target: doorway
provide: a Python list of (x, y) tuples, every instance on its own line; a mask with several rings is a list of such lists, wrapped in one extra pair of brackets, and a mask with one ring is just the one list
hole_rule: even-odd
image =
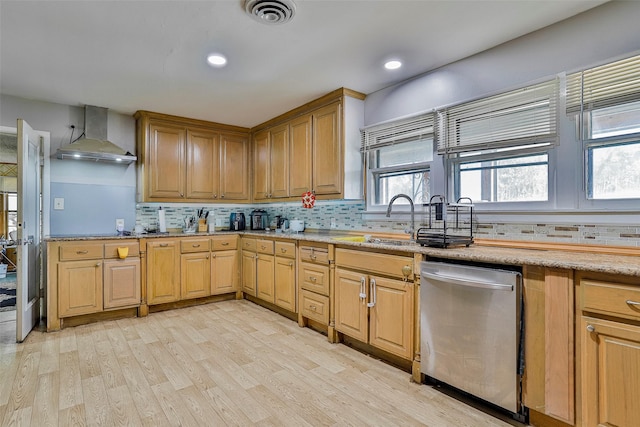
[[(49, 235), (49, 136), (47, 132), (37, 132), (40, 136), (40, 153), (48, 153), (40, 156), (36, 163), (36, 174), (40, 177), (37, 191), (33, 194), (21, 194), (19, 174), (21, 169), (19, 163), (24, 156), (19, 154), (18, 128), (0, 126), (0, 344), (11, 343), (21, 341), (18, 329), (21, 323), (20, 312), (24, 305), (20, 299), (23, 289), (17, 289), (24, 278), (24, 270), (19, 270), (21, 266), (21, 251), (26, 247), (21, 245), (20, 214), (20, 199), (26, 197), (35, 198), (38, 202), (34, 208), (39, 236)], [(40, 273), (35, 279), (35, 285), (39, 297), (36, 302), (41, 316), (47, 314), (43, 311), (46, 306), (45, 301), (44, 246), (38, 244), (33, 257)], [(27, 266), (25, 261), (22, 266)]]

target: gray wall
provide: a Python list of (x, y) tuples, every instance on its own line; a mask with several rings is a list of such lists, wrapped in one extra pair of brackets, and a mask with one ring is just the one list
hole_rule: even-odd
[(511, 89), (558, 73), (582, 68), (640, 50), (640, 1), (613, 1), (554, 25), (506, 43), (489, 50), (368, 95), (365, 101), (365, 125), (370, 125), (452, 104)]
[[(70, 125), (76, 125), (74, 140), (82, 133), (84, 126), (84, 106), (71, 106), (31, 100), (0, 94), (0, 126), (15, 127), (18, 118), (26, 120), (33, 129), (50, 132), (51, 186), (51, 218), (50, 231), (51, 235), (70, 234), (115, 234), (115, 218), (125, 218), (125, 225), (129, 230), (135, 223), (135, 196), (136, 176), (135, 165), (116, 165), (69, 160), (59, 160), (55, 158), (56, 150), (61, 146), (69, 143), (71, 135)], [(108, 139), (125, 149), (135, 154), (135, 120), (130, 116), (109, 111), (108, 120)], [(65, 199), (65, 210), (53, 210), (53, 200), (60, 197)]]

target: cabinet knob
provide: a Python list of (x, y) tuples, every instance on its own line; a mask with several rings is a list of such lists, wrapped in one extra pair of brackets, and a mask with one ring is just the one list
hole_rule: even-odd
[(595, 328), (594, 326), (589, 324), (586, 328), (588, 332), (595, 332)]
[(226, 196), (223, 194), (219, 197), (223, 198)]
[(183, 195), (185, 194), (181, 193), (178, 195), (182, 198), (185, 196)]
[(95, 267), (100, 267), (101, 265), (101, 263), (99, 262), (97, 263), (96, 263)]
[(290, 267), (293, 267), (293, 263), (291, 261), (289, 264)]
[(310, 305), (309, 308), (315, 312), (316, 310), (316, 306), (314, 305)]
[(217, 194), (213, 194), (213, 198), (216, 199), (217, 198)]
[(310, 276), (309, 280), (313, 282), (316, 282), (317, 278), (316, 280), (316, 277), (312, 276)]

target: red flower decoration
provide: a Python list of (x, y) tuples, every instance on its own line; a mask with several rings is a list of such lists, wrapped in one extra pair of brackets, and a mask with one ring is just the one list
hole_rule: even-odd
[(314, 196), (316, 195), (311, 192), (306, 192), (302, 194), (302, 204), (303, 208), (313, 208), (315, 204), (316, 197)]

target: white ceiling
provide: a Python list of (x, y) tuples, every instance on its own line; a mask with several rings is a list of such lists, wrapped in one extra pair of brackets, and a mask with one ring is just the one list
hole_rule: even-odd
[[(285, 25), (268, 26), (255, 21), (245, 14), (242, 0), (198, 1), (12, 1), (0, 0), (0, 91), (4, 94), (71, 105), (98, 105), (129, 115), (141, 109), (249, 127), (256, 125), (340, 87), (345, 87), (368, 94), (398, 82), (476, 53), (562, 20), (605, 2), (601, 0), (468, 0), (380, 1), (296, 0), (297, 10), (293, 20)], [(213, 51), (225, 53), (230, 62), (225, 68), (215, 69), (206, 64), (206, 55)], [(382, 69), (382, 62), (391, 57), (401, 59), (405, 66), (393, 72)]]

